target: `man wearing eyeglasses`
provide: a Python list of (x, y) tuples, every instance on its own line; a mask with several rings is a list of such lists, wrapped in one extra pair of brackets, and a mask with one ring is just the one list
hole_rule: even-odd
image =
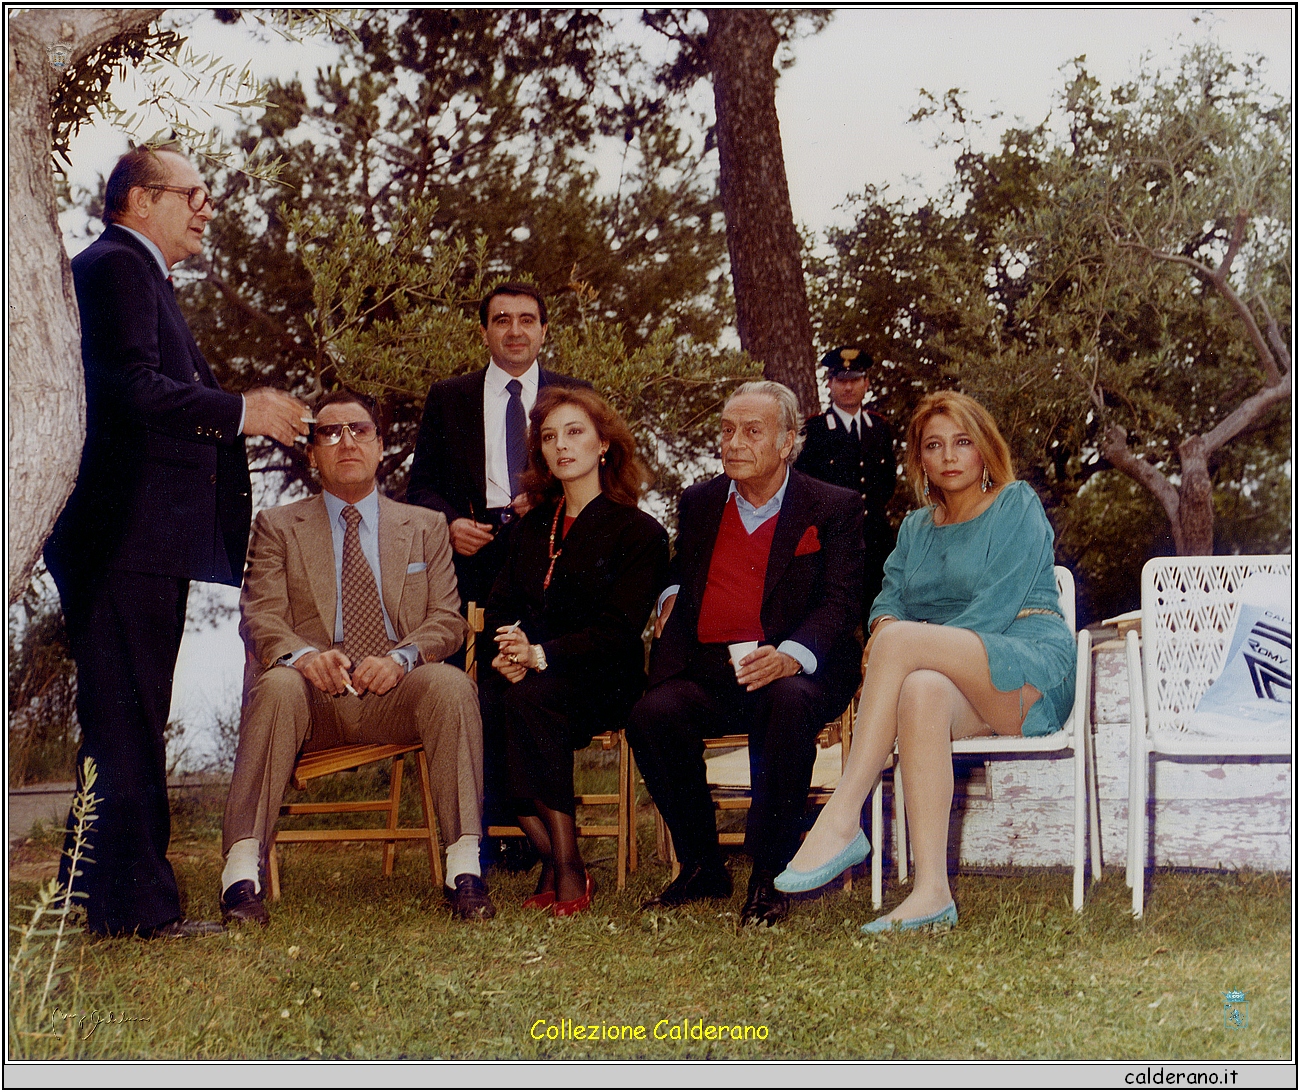
[(190, 580), (239, 585), (251, 514), (250, 487), (242, 436), (265, 435), (289, 446), (304, 429), (302, 403), (282, 392), (263, 388), (238, 395), (222, 391), (194, 340), (172, 292), (171, 267), (200, 251), (204, 231), (215, 210), (199, 172), (179, 153), (139, 148), (120, 158), (106, 185), (103, 235), (71, 261), (80, 315), (87, 400), (86, 436), (76, 486), (46, 545), (45, 559), (60, 592), (71, 650), (78, 667), (78, 718), (84, 739), (78, 761), (91, 756), (98, 766), (98, 815), (92, 835), (93, 850), (74, 886), (84, 893), (89, 929), (97, 933), (186, 938), (220, 930), (217, 924), (183, 919), (176, 881), (166, 855), (170, 834), (164, 735)]
[(441, 514), (391, 501), (377, 492), (375, 476), (383, 451), (375, 404), (364, 395), (339, 390), (320, 401), (308, 457), (323, 486), (320, 496), (260, 512), (254, 526), (241, 602), (241, 632), (258, 673), (247, 689), (233, 777), (223, 825), (222, 914), (227, 922), (265, 924), (268, 918), (260, 885), (280, 806), (298, 754), (346, 744), (422, 742), (429, 766), (436, 816), (447, 850), (447, 899), (461, 920), (484, 921), (495, 915), (479, 865), (482, 792), (482, 728), (475, 685), (462, 671), (441, 662), (461, 647), (465, 635), (445, 518)]

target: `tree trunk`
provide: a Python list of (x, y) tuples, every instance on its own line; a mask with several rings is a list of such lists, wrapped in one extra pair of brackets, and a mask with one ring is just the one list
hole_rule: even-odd
[(779, 40), (768, 13), (761, 9), (709, 9), (706, 49), (715, 95), (716, 129), (720, 168), (720, 193), (725, 219), (741, 347), (764, 364), (764, 375), (793, 388), (806, 414), (820, 409), (815, 374), (816, 359), (798, 238), (791, 209), (775, 101), (776, 72), (773, 62)]
[(1208, 556), (1214, 554), (1214, 514), (1212, 500), (1212, 483), (1208, 467), (1208, 455), (1204, 438), (1197, 434), (1179, 445), (1181, 483), (1179, 490), (1178, 523), (1176, 538), (1176, 547), (1180, 556)]
[(10, 604), (23, 593), (38, 555), (75, 482), (85, 430), (85, 398), (78, 315), (69, 264), (57, 221), (50, 138), (51, 98), (62, 74), (50, 61), (49, 48), (61, 43), (71, 47), (70, 64), (120, 33), (147, 25), (161, 14), (157, 9), (101, 10), (31, 10), (8, 17), (9, 134), (8, 139), (9, 354), (8, 503), (8, 591)]

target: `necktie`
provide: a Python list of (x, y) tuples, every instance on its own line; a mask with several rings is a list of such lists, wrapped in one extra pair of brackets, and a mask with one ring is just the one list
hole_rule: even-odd
[(521, 478), (527, 463), (527, 453), (525, 415), (521, 396), (522, 385), (518, 379), (511, 379), (506, 385), (506, 389), (509, 393), (509, 399), (506, 410), (505, 425), (506, 449), (510, 491), (512, 499), (521, 492)]
[(858, 419), (856, 417), (851, 421), (850, 430), (850, 436), (853, 441), (858, 442), (860, 438)]
[(342, 511), (346, 526), (343, 548), (341, 583), (344, 649), (354, 668), (367, 656), (383, 656), (393, 647), (386, 634), (379, 595), (373, 572), (362, 551), (358, 531), (361, 515), (354, 506), (348, 505)]

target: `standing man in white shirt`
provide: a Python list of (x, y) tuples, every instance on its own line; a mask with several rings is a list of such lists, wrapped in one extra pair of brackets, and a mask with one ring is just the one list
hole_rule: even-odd
[[(512, 522), (526, 510), (519, 479), (527, 465), (526, 423), (540, 389), (550, 384), (590, 387), (588, 383), (541, 369), (537, 359), (547, 333), (547, 307), (542, 293), (530, 283), (507, 282), (496, 285), (479, 305), (481, 335), (491, 357), (485, 369), (434, 383), (428, 394), (413, 459), (406, 502), (440, 511), (447, 519), (462, 602), (484, 603), (507, 557)], [(516, 823), (505, 789), (504, 739), (484, 738), (485, 820), (492, 825)]]

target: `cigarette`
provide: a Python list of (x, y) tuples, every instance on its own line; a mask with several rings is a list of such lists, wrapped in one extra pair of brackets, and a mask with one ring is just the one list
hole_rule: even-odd
[(345, 685), (346, 691), (353, 696), (359, 698), (360, 695), (350, 682)]
[(518, 620), (509, 628), (513, 631), (518, 631), (522, 620)]

